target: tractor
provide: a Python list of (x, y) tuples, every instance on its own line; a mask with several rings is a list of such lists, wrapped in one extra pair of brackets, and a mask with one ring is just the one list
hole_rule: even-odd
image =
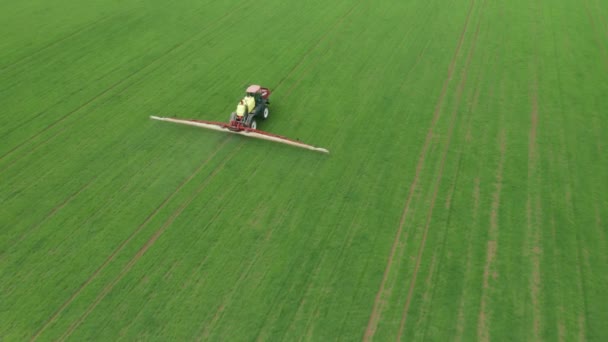
[(255, 85), (250, 85), (246, 90), (246, 96), (238, 103), (236, 112), (232, 112), (230, 116), (229, 126), (228, 128), (233, 131), (240, 131), (248, 129), (257, 130), (257, 123), (256, 118), (267, 119), (269, 115), (269, 108), (270, 103), (269, 99), (270, 93), (270, 89)]

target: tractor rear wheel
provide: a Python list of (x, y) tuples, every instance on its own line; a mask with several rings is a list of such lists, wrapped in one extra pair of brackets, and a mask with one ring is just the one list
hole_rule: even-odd
[(269, 115), (269, 111), (268, 107), (265, 107), (263, 113), (263, 119), (267, 119)]

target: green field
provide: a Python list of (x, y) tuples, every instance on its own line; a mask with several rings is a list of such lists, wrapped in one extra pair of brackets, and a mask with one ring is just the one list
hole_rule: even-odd
[[(608, 3), (600, 0), (514, 1), (461, 0), (209, 1), (25, 0), (0, 3), (0, 341), (94, 340), (341, 341), (363, 340), (498, 341), (608, 341), (608, 21)], [(330, 149), (330, 156), (273, 143), (149, 120), (150, 114), (226, 122), (247, 85), (254, 83), (272, 89), (271, 117), (258, 128)]]

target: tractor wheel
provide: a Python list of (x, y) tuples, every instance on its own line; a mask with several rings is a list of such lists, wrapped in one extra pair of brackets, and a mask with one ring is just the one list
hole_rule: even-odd
[(234, 113), (231, 113), (230, 118), (230, 122), (234, 121), (235, 119), (236, 121), (236, 113), (232, 112)]
[(263, 119), (267, 119), (269, 115), (269, 111), (268, 107), (265, 107), (263, 113)]
[(252, 119), (250, 127), (255, 130), (256, 128), (257, 130), (257, 123), (255, 119)]

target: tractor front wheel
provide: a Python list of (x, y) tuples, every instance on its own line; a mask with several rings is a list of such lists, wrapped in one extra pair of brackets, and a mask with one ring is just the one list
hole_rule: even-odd
[(263, 113), (263, 119), (267, 119), (269, 115), (269, 111), (268, 107), (265, 107)]
[(257, 123), (255, 119), (254, 118), (251, 122), (251, 123), (250, 127), (255, 130), (256, 128), (257, 130)]

